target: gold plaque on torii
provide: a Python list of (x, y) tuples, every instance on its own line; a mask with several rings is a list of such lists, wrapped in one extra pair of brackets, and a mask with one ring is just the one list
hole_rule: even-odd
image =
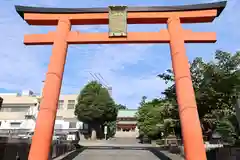
[(127, 35), (127, 6), (109, 6), (109, 37), (126, 37)]

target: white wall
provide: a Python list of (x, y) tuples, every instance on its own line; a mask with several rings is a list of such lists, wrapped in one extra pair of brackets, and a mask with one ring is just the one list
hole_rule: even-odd
[(83, 122), (77, 122), (77, 128), (82, 129), (83, 129)]
[[(72, 128), (69, 128), (70, 122), (65, 120), (56, 120), (55, 123), (55, 129), (70, 129)], [(83, 127), (83, 122), (76, 122), (76, 129), (82, 129)]]
[[(3, 107), (6, 106), (16, 107), (24, 105), (30, 106), (29, 107), (28, 111), (20, 112), (0, 112), (0, 120), (1, 122), (0, 129), (29, 129), (34, 130), (35, 128), (35, 120), (37, 119), (38, 111), (38, 107), (39, 105), (37, 97), (32, 97), (30, 91), (27, 91), (27, 93), (23, 93), (23, 96), (17, 96), (17, 94), (8, 94), (3, 96)], [(61, 117), (66, 118), (72, 119), (76, 119), (76, 129), (80, 129), (83, 128), (83, 124), (77, 120), (74, 114), (74, 109), (68, 109), (68, 100), (76, 100), (76, 99), (78, 95), (61, 95), (59, 99), (64, 100), (64, 104), (63, 108), (58, 110), (59, 113)], [(58, 127), (60, 126), (59, 130), (60, 129), (69, 129), (69, 125), (71, 120), (61, 120), (56, 119), (55, 123)], [(11, 126), (12, 121), (13, 122), (17, 122), (21, 123), (20, 126), (16, 127)], [(35, 117), (36, 118), (30, 119), (25, 119), (25, 115), (31, 115)]]
[[(1, 120), (0, 119), (1, 123), (0, 129), (27, 129), (34, 130), (35, 126), (35, 120), (31, 119), (27, 119), (23, 120)], [(55, 129), (75, 129), (73, 128), (69, 128), (69, 126), (70, 122), (62, 120), (56, 120), (55, 123)], [(81, 122), (77, 122), (76, 125), (76, 129), (82, 129), (83, 127), (83, 123)], [(12, 121), (13, 122), (18, 123), (20, 123), (20, 126), (19, 127), (15, 126), (11, 126)]]
[[(69, 127), (69, 122), (65, 122), (64, 120), (55, 120), (55, 129), (68, 129)], [(60, 126), (60, 127), (59, 128), (59, 126)]]
[[(1, 124), (0, 129), (34, 129), (35, 127), (35, 121), (31, 119), (26, 119), (28, 120), (1, 120)], [(14, 123), (20, 123), (20, 124), (19, 128), (18, 126), (11, 126), (11, 122), (12, 123), (16, 122)]]

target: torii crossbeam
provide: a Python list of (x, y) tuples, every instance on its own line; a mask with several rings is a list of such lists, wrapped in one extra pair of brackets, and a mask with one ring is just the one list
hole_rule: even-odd
[(218, 16), (226, 6), (226, 1), (222, 2), (203, 4), (178, 6), (158, 7), (131, 7), (127, 8), (126, 24), (161, 24), (166, 23), (168, 28), (157, 32), (132, 32), (128, 33), (124, 32), (124, 36), (112, 37), (107, 33), (84, 33), (76, 31), (71, 31), (71, 25), (86, 25), (109, 24), (109, 8), (44, 8), (20, 6), (15, 7), (20, 16), (30, 25), (56, 25), (58, 29), (54, 32), (50, 32), (46, 34), (35, 34), (25, 35), (24, 40), (24, 44), (29, 45), (53, 45), (52, 54), (49, 65), (41, 103), (31, 147), (28, 160), (47, 160), (49, 155), (50, 148), (56, 115), (59, 96), (61, 87), (68, 44), (95, 44), (140, 43), (169, 43), (171, 51), (172, 65), (175, 78), (177, 98), (183, 138), (185, 155), (186, 160), (206, 160), (206, 156), (195, 98), (188, 61), (184, 44), (187, 43), (214, 43), (216, 40), (216, 34), (213, 32), (194, 32), (182, 28), (181, 23), (199, 23), (212, 22)]

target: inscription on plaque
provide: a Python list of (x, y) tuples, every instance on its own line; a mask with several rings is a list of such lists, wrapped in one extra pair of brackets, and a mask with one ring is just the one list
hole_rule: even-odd
[(109, 6), (109, 37), (126, 37), (127, 35), (127, 6)]

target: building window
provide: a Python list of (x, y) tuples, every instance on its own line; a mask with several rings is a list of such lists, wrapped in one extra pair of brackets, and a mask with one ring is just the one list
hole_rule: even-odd
[(0, 123), (0, 127), (2, 123), (2, 122), (1, 120)]
[(56, 120), (62, 120), (64, 118), (61, 116), (56, 116)]
[(68, 103), (67, 108), (70, 109), (74, 109), (75, 105), (75, 100), (68, 100)]
[(62, 129), (62, 124), (55, 124), (54, 127), (54, 129)]
[(58, 109), (63, 109), (64, 107), (64, 100), (59, 100), (58, 103)]
[(16, 127), (20, 127), (21, 123), (19, 122), (12, 122), (10, 123), (11, 127), (18, 128)]
[(11, 112), (27, 112), (28, 111), (30, 107), (13, 107), (15, 108), (11, 108)]
[(16, 107), (18, 106), (14, 107), (16, 106), (12, 107), (8, 106), (10, 107), (5, 107), (1, 108), (1, 112), (27, 112), (28, 111), (30, 107), (26, 106), (28, 107)]
[(76, 128), (76, 122), (70, 122), (69, 124), (69, 128)]
[(7, 107), (3, 107), (2, 109), (1, 107), (1, 112), (11, 112), (11, 108)]
[(87, 123), (83, 123), (83, 130), (88, 130), (88, 124)]

